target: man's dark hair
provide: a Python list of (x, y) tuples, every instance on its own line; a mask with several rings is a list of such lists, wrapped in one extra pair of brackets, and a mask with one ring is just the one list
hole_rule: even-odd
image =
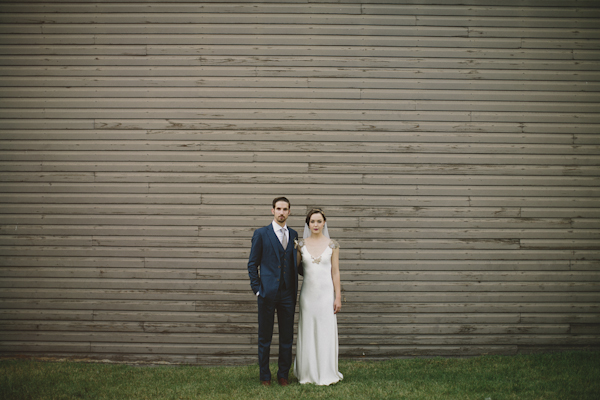
[(289, 200), (285, 197), (278, 197), (274, 199), (272, 203), (272, 207), (275, 208), (276, 203), (280, 201), (283, 201), (287, 203), (289, 208), (291, 208), (291, 204)]

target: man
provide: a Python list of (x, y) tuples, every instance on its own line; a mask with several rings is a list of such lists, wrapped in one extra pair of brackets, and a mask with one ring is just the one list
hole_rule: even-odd
[(275, 310), (277, 314), (279, 329), (279, 353), (277, 379), (280, 385), (288, 386), (288, 376), (292, 361), (293, 327), (298, 285), (297, 255), (294, 243), (298, 236), (296, 231), (287, 227), (286, 222), (291, 212), (289, 199), (279, 196), (272, 201), (274, 219), (271, 224), (256, 230), (253, 235), (248, 267), (251, 287), (258, 300), (259, 337), (258, 344), (258, 354), (260, 370), (260, 380), (262, 385), (271, 386), (271, 373), (269, 367), (270, 346), (272, 341)]

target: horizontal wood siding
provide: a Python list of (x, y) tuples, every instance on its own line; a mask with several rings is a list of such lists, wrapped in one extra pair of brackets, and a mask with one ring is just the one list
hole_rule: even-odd
[(326, 210), (332, 236), (340, 241), (343, 309), (338, 318), (341, 357), (377, 359), (403, 356), (512, 354), (563, 349), (600, 348), (600, 4), (594, 0), (470, 0), (218, 1), (1, 1), (0, 5), (0, 354), (208, 364), (256, 363), (257, 313), (246, 270), (252, 230), (270, 222), (270, 201), (282, 194), (292, 199), (291, 227), (301, 231), (306, 208), (319, 205)]

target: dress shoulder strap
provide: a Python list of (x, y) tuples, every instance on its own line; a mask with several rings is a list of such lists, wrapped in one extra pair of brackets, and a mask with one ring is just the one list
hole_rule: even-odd
[(332, 239), (330, 239), (329, 247), (333, 249), (340, 248), (340, 246), (338, 242)]

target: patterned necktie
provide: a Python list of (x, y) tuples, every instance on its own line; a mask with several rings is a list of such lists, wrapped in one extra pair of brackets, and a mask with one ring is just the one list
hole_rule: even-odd
[(282, 245), (284, 249), (286, 249), (288, 244), (285, 232), (286, 231), (282, 228), (281, 230), (282, 234)]

